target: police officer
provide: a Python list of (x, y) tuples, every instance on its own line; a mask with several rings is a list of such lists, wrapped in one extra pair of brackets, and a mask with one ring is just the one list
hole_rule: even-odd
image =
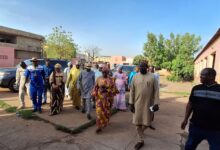
[(45, 73), (42, 66), (38, 65), (38, 61), (37, 58), (33, 58), (31, 59), (32, 63), (32, 66), (28, 66), (25, 72), (26, 82), (28, 78), (30, 81), (30, 95), (33, 105), (34, 109), (33, 112), (39, 111), (37, 112), (41, 113), (42, 111), (41, 107), (42, 103), (42, 96), (44, 88), (45, 74)]

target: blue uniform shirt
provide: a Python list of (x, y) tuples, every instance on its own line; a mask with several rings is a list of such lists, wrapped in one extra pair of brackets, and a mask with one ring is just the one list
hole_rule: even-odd
[(49, 78), (49, 77), (54, 70), (54, 67), (50, 66), (47, 67), (45, 64), (43, 67), (43, 69), (45, 73), (45, 78)]
[(44, 84), (45, 73), (43, 67), (39, 65), (35, 68), (34, 66), (28, 66), (25, 72), (25, 77), (30, 79), (30, 86), (32, 87), (39, 88), (43, 88)]

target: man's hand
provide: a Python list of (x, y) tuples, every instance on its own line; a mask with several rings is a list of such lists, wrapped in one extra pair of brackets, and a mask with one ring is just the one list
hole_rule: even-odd
[(135, 109), (134, 104), (130, 104), (130, 111), (133, 113), (135, 113)]
[(188, 123), (187, 119), (186, 121), (185, 119), (181, 124), (181, 128), (183, 131)]

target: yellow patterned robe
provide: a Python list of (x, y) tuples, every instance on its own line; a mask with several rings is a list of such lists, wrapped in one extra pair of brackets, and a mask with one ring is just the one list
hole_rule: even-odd
[(69, 76), (67, 80), (67, 83), (66, 83), (69, 88), (69, 93), (71, 101), (72, 99), (73, 106), (75, 106), (79, 107), (81, 104), (81, 98), (79, 92), (79, 90), (77, 88), (77, 82), (81, 71), (75, 67), (71, 69), (70, 72)]

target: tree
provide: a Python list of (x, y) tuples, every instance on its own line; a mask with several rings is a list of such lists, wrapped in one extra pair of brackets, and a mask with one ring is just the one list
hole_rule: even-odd
[(139, 62), (146, 61), (147, 61), (147, 58), (145, 56), (141, 55), (138, 55), (134, 57), (133, 61), (133, 65), (139, 65), (141, 63)]
[(195, 34), (185, 33), (184, 35), (180, 35), (180, 34), (175, 35), (171, 33), (169, 38), (165, 39), (163, 35), (161, 33), (158, 37), (152, 33), (148, 33), (147, 37), (147, 41), (144, 45), (144, 54), (150, 62), (150, 64), (158, 67), (167, 69), (171, 71), (171, 75), (168, 79), (176, 81), (185, 80), (192, 80), (193, 78), (194, 64), (193, 62), (194, 58), (194, 54), (201, 48), (200, 44), (201, 38), (194, 35)]
[(88, 61), (92, 61), (90, 62), (94, 61), (95, 58), (98, 57), (99, 53), (101, 50), (99, 47), (95, 46), (89, 46), (91, 47), (87, 47), (85, 50), (85, 54), (86, 53), (88, 57)]
[(64, 59), (70, 60), (71, 58), (76, 57), (77, 47), (77, 46), (72, 38), (72, 33), (70, 32), (66, 32), (61, 26), (59, 27), (52, 28), (53, 32), (47, 36), (43, 46), (44, 50), (44, 52), (47, 58), (51, 58)]

